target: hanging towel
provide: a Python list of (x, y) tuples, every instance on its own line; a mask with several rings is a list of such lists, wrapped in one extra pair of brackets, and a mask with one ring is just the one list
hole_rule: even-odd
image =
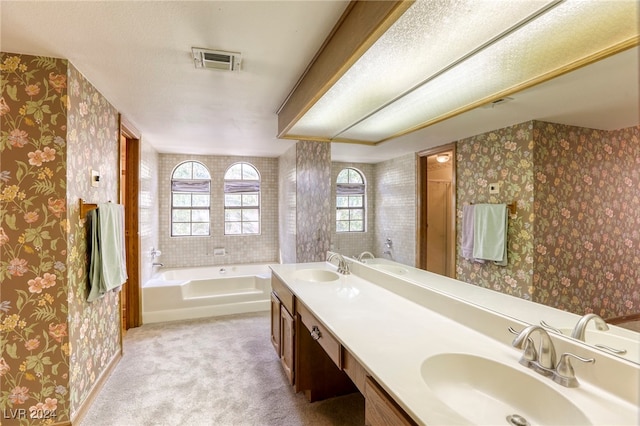
[(89, 252), (89, 281), (90, 291), (87, 300), (91, 302), (101, 297), (107, 292), (121, 286), (127, 280), (124, 231), (124, 206), (117, 204), (105, 203), (99, 205), (97, 210), (91, 211), (88, 216), (89, 220), (89, 241), (90, 245)]
[(473, 258), (482, 259), (494, 261), (498, 265), (503, 266), (507, 266), (507, 233), (508, 221), (507, 208), (506, 204), (476, 204), (474, 210), (474, 227)]
[(474, 234), (474, 205), (463, 205), (462, 232), (462, 244), (461, 249), (463, 258), (469, 260), (473, 260)]

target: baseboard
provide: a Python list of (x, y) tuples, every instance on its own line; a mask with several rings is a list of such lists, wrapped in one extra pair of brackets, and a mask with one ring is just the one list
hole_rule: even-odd
[(65, 424), (55, 425), (56, 426), (70, 426), (79, 424), (86, 414), (103, 387), (106, 381), (110, 376), (122, 358), (122, 353), (120, 350), (111, 360), (92, 389), (89, 394), (80, 405), (79, 409), (72, 415), (71, 421)]

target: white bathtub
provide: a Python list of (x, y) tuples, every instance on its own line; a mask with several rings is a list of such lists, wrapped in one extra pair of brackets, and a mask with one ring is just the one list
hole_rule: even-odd
[(271, 273), (268, 263), (259, 265), (213, 266), (162, 270), (142, 287), (143, 323), (151, 323), (249, 312), (266, 311), (270, 309)]

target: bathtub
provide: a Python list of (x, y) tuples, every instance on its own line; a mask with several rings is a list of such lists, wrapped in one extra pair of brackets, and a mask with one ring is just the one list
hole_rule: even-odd
[(153, 323), (250, 312), (265, 311), (270, 310), (271, 272), (267, 263), (258, 265), (250, 265), (198, 267), (162, 270), (151, 279), (145, 283), (142, 289), (142, 314), (144, 323)]

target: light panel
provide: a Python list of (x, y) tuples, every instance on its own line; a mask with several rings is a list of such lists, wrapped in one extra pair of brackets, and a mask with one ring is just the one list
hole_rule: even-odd
[(518, 22), (550, 4), (552, 0), (521, 1), (511, 2), (506, 9), (504, 0), (474, 0), (440, 1), (429, 0), (415, 2), (392, 26), (291, 129), (289, 133), (311, 136), (334, 136), (381, 106), (394, 100), (398, 95), (407, 91), (497, 36)]
[[(290, 130), (288, 134), (329, 139), (378, 142), (427, 125), (503, 96), (568, 69), (573, 64), (630, 40), (638, 37), (638, 6), (635, 0), (600, 1), (592, 0), (567, 0), (563, 2), (535, 1), (508, 2), (508, 9), (503, 0), (425, 1), (418, 0)], [(525, 25), (519, 25), (535, 14)]]

